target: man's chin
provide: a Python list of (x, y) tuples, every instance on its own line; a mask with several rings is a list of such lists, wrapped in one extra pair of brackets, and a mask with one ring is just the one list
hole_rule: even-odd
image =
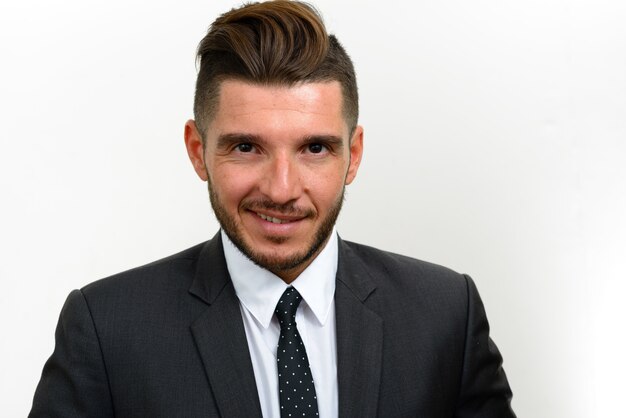
[(309, 263), (313, 255), (306, 251), (298, 252), (292, 252), (288, 254), (284, 252), (277, 254), (274, 252), (265, 253), (254, 251), (248, 251), (243, 253), (256, 264), (266, 269), (275, 273), (280, 272), (286, 272), (298, 269)]
[(284, 236), (266, 236), (264, 239), (273, 244), (280, 245), (281, 245), (285, 243), (289, 240), (289, 238)]

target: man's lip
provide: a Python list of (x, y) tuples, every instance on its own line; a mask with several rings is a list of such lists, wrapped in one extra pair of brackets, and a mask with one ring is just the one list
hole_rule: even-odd
[(267, 211), (249, 210), (254, 214), (260, 218), (274, 223), (289, 223), (301, 220), (306, 218), (306, 215), (290, 215), (286, 214)]

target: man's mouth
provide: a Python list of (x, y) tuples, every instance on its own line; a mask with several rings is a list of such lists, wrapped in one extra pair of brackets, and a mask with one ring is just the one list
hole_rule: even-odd
[(293, 222), (292, 220), (281, 219), (265, 215), (261, 213), (257, 212), (255, 212), (261, 219), (277, 224), (283, 224)]

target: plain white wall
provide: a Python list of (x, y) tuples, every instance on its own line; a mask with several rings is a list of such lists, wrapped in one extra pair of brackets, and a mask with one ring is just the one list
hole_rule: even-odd
[[(515, 396), (513, 405), (520, 417), (573, 418), (615, 416), (621, 409), (626, 368), (625, 305), (626, 225), (626, 3), (617, 0), (443, 1), (321, 1), (316, 2), (332, 32), (338, 35), (355, 61), (361, 90), (361, 122), (366, 128), (365, 158), (355, 185), (351, 185), (338, 229), (343, 237), (452, 267), (473, 276), (481, 291)], [(59, 311), (69, 291), (104, 276), (154, 260), (211, 237), (217, 229), (205, 188), (190, 168), (182, 142), (183, 123), (192, 115), (195, 47), (216, 15), (238, 4), (228, 1), (34, 1), (0, 3), (0, 280), (0, 415), (26, 416), (44, 362), (53, 349), (53, 334)]]

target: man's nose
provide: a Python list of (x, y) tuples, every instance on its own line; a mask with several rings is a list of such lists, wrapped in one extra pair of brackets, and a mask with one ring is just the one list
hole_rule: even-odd
[(284, 204), (297, 199), (302, 192), (301, 174), (294, 156), (284, 155), (277, 155), (268, 162), (263, 174), (263, 178), (260, 185), (260, 191), (275, 203), (280, 204)]

